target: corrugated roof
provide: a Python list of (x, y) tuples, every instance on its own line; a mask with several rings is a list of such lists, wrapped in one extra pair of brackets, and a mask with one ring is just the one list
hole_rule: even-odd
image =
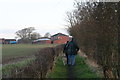
[(33, 40), (33, 42), (42, 41), (51, 40), (47, 38), (43, 38), (41, 39)]
[(57, 33), (57, 34), (51, 36), (51, 37), (58, 36), (69, 36), (61, 33)]
[(47, 38), (42, 38), (44, 39), (36, 39), (40, 41), (45, 40), (51, 40)]

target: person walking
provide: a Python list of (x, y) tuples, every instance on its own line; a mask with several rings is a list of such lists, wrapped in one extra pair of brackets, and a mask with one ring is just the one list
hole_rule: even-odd
[(76, 43), (73, 37), (71, 40), (71, 41), (68, 42), (66, 46), (66, 51), (68, 58), (68, 65), (75, 65), (75, 56), (79, 50), (79, 48)]

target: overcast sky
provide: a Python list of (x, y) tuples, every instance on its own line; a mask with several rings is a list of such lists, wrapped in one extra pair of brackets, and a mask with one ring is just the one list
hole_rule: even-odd
[(73, 4), (74, 0), (0, 0), (0, 38), (15, 38), (15, 32), (21, 29), (28, 27), (35, 27), (36, 30), (34, 31), (40, 33), (42, 35), (43, 35), (47, 32), (50, 32), (52, 34), (56, 34), (54, 33), (61, 32), (67, 34), (67, 31), (65, 29), (67, 22), (65, 20), (66, 16), (66, 12), (68, 11), (72, 11), (73, 9)]

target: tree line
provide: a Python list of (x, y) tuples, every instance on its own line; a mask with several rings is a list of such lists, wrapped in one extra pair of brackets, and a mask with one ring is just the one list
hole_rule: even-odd
[(120, 41), (119, 37), (120, 35), (119, 33), (120, 29), (120, 21), (119, 23), (120, 15), (120, 2), (83, 2), (75, 1), (74, 4), (74, 10), (70, 12), (67, 12), (68, 30), (68, 31), (76, 40), (79, 45), (79, 46), (83, 52), (84, 52), (91, 58), (95, 59), (99, 65), (103, 66), (102, 67), (105, 78), (120, 78)]
[[(38, 39), (42, 37), (40, 34), (40, 33), (35, 32), (34, 33), (35, 29), (34, 27), (27, 27), (29, 28), (26, 28), (16, 31), (15, 35), (16, 33), (16, 38), (19, 38), (19, 42), (24, 43), (29, 43), (33, 41), (34, 40)], [(48, 32), (46, 33), (45, 33), (44, 37), (49, 38), (50, 38), (51, 34)]]

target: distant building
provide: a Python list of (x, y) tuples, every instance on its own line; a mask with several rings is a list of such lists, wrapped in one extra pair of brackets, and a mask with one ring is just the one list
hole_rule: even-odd
[(5, 44), (16, 44), (17, 43), (16, 39), (5, 39)]
[(63, 44), (67, 42), (68, 40), (69, 42), (69, 36), (61, 33), (57, 33), (57, 34), (51, 36), (51, 43), (59, 44)]
[(32, 44), (33, 43), (37, 43), (44, 44), (51, 44), (51, 40), (48, 38), (43, 38), (45, 37), (38, 39), (37, 40), (33, 40)]
[(0, 44), (3, 44), (5, 40), (4, 38), (0, 38)]
[(0, 44), (16, 44), (17, 43), (16, 39), (9, 39), (1, 38), (0, 40)]

